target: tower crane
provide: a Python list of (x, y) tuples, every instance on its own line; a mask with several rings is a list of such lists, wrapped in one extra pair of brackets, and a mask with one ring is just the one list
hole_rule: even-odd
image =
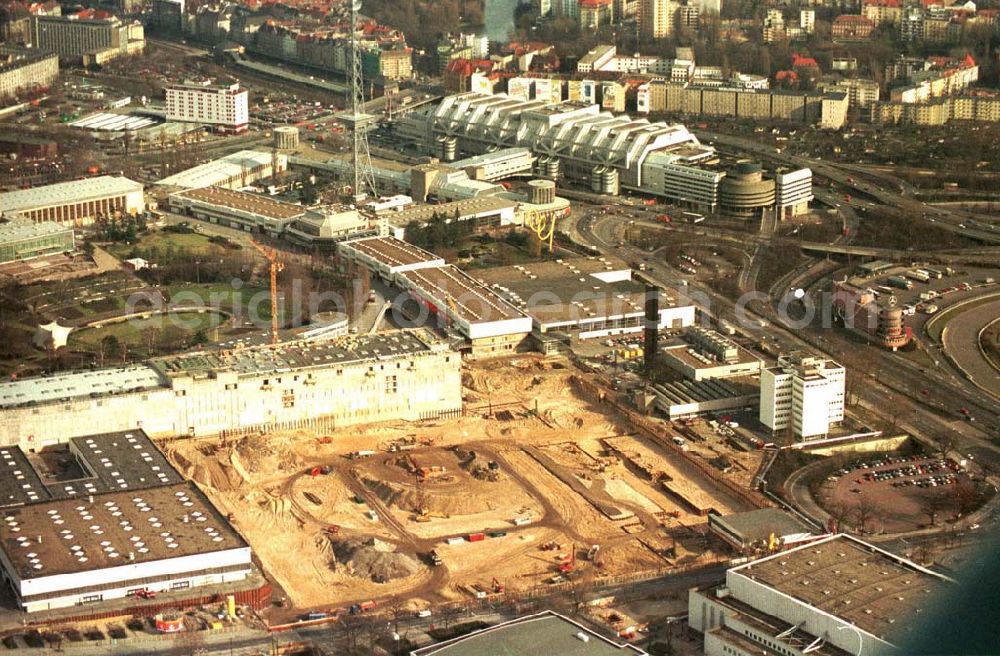
[(277, 281), (277, 274), (284, 269), (284, 264), (278, 260), (277, 252), (271, 248), (266, 248), (255, 241), (251, 240), (251, 244), (265, 257), (269, 263), (270, 291), (271, 313), (271, 344), (275, 345), (279, 342), (278, 333), (278, 304)]

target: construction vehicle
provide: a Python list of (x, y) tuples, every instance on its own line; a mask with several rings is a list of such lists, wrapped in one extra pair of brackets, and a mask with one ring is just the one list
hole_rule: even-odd
[(442, 560), (436, 550), (433, 550), (428, 553), (428, 557), (430, 561), (433, 566), (439, 566), (442, 564)]
[(540, 545), (540, 549), (543, 551), (553, 551), (559, 548), (559, 544), (554, 541), (550, 541)]
[(317, 442), (320, 444), (331, 444), (333, 440), (331, 436), (322, 436), (324, 437), (317, 438)]
[(505, 592), (505, 588), (504, 584), (499, 581), (496, 577), (493, 577), (491, 583), (492, 588), (494, 593), (498, 594), (502, 594)]
[(434, 511), (426, 509), (421, 509), (419, 513), (414, 516), (414, 521), (422, 523), (429, 522), (432, 518), (446, 519), (450, 518), (450, 515), (439, 511)]
[(277, 274), (284, 269), (284, 264), (278, 260), (276, 251), (264, 247), (251, 239), (250, 242), (265, 258), (269, 263), (270, 291), (271, 313), (271, 344), (276, 345), (279, 341), (278, 328), (279, 324), (278, 317), (278, 307)]
[(137, 599), (155, 599), (157, 595), (156, 591), (147, 588), (143, 588), (135, 591), (133, 596)]
[(575, 568), (576, 548), (575, 550), (575, 543), (571, 548), (569, 554), (564, 554), (559, 556), (558, 559), (562, 562), (558, 567), (559, 572), (564, 575), (573, 572)]
[(600, 550), (600, 545), (594, 543), (588, 551), (587, 556), (587, 561), (594, 561), (598, 554)]
[(423, 482), (429, 479), (440, 476), (446, 473), (446, 468), (442, 466), (421, 466), (412, 455), (407, 453), (403, 458), (403, 461), (410, 473), (414, 474), (417, 478), (419, 482)]
[(333, 524), (328, 526), (324, 529), (325, 533), (332, 535), (338, 534), (340, 530), (340, 526)]

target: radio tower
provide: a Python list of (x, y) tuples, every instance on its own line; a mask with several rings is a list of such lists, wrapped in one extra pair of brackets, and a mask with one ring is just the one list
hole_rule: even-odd
[(368, 195), (377, 196), (367, 134), (368, 127), (375, 122), (376, 116), (365, 113), (364, 88), (361, 51), (359, 15), (362, 5), (362, 0), (351, 0), (350, 23), (351, 62), (348, 106), (346, 111), (337, 117), (352, 134), (352, 170), (351, 187), (353, 198), (356, 204)]

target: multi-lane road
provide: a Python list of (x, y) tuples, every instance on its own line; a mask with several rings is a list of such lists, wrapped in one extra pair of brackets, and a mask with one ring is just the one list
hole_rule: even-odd
[[(964, 453), (971, 453), (981, 460), (1000, 466), (1000, 450), (990, 440), (1000, 421), (1000, 412), (994, 399), (965, 381), (941, 371), (923, 368), (899, 355), (871, 347), (865, 352), (872, 364), (866, 384), (857, 386), (860, 403), (882, 415), (892, 415), (900, 429), (933, 438), (945, 435), (955, 435)], [(658, 266), (644, 274), (679, 297), (687, 297), (707, 315), (736, 321), (743, 332), (756, 341), (778, 341), (786, 348), (818, 350), (839, 361), (855, 361), (859, 345), (836, 328), (819, 331), (805, 330), (771, 313), (761, 316), (685, 276), (686, 282), (680, 284), (680, 274)], [(627, 244), (618, 247), (623, 224), (621, 216), (594, 214), (582, 216), (575, 226), (576, 237), (602, 252), (634, 262), (643, 262), (649, 254)], [(708, 237), (719, 233), (720, 238), (732, 238), (723, 232), (699, 225), (696, 232)], [(967, 407), (978, 416), (975, 424), (965, 421), (958, 411), (959, 407)], [(934, 394), (927, 398), (921, 393), (925, 389), (934, 389)]]
[[(844, 207), (851, 207), (857, 210), (866, 209), (875, 202), (909, 212), (914, 220), (925, 221), (941, 228), (985, 243), (1000, 244), (1000, 223), (994, 222), (988, 223), (980, 216), (951, 208), (941, 208), (926, 204), (915, 198), (912, 186), (891, 176), (853, 165), (843, 165), (818, 159), (777, 152), (773, 147), (748, 138), (697, 130), (696, 134), (700, 139), (721, 149), (733, 149), (743, 153), (751, 153), (763, 159), (801, 168), (810, 168), (814, 174), (830, 179), (846, 190), (853, 190), (851, 201), (844, 199), (833, 201)], [(877, 178), (884, 181), (883, 185), (873, 184), (867, 180)], [(821, 192), (815, 195), (826, 201)]]

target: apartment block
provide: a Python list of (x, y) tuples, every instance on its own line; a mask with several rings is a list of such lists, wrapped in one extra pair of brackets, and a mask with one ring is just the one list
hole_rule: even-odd
[(59, 72), (58, 59), (57, 55), (23, 48), (0, 48), (0, 99), (11, 98), (23, 91), (37, 87), (50, 85), (56, 78)]
[(166, 89), (167, 120), (174, 121), (204, 123), (217, 126), (220, 131), (235, 133), (247, 130), (249, 120), (248, 105), (248, 91), (238, 84), (216, 85), (207, 80), (198, 82), (190, 81), (170, 86)]

